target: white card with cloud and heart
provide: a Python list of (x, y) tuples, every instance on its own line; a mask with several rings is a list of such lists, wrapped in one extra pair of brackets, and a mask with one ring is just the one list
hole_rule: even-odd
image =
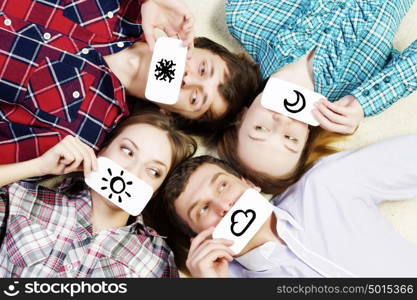
[(98, 170), (90, 173), (85, 179), (86, 184), (102, 196), (131, 215), (136, 216), (140, 214), (151, 198), (153, 193), (153, 188), (145, 182), (123, 168), (113, 161), (105, 157), (98, 157), (97, 160), (98, 166)]
[(235, 254), (239, 254), (259, 230), (261, 227), (271, 215), (274, 207), (267, 199), (254, 189), (247, 189), (244, 193), (222, 219), (216, 227), (212, 235), (213, 238), (222, 238), (231, 240), (235, 243), (229, 247)]
[(145, 93), (145, 97), (149, 100), (156, 102), (170, 105), (175, 104), (178, 100), (183, 78), (187, 56), (187, 47), (183, 47), (183, 40), (165, 37), (161, 37), (156, 40), (150, 65)]
[(307, 88), (277, 78), (271, 77), (268, 81), (262, 95), (261, 102), (262, 106), (268, 109), (282, 114), (289, 117), (314, 126), (320, 125), (318, 121), (314, 117), (311, 111), (315, 108), (314, 103), (321, 99), (326, 99), (326, 97)]

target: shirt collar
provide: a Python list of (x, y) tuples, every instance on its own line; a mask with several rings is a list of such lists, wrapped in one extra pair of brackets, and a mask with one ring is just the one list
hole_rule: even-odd
[[(287, 246), (280, 244), (276, 242), (266, 242), (260, 246), (234, 259), (244, 267), (249, 270), (257, 272), (269, 270), (277, 267), (280, 265), (279, 254), (286, 250)], [(297, 229), (302, 230), (301, 225), (287, 212), (275, 206), (274, 211), (277, 218), (277, 232), (279, 222), (287, 222)]]

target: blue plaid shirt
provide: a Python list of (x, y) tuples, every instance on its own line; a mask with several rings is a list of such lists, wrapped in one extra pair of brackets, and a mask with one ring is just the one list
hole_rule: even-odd
[(260, 66), (263, 77), (267, 78), (282, 67), (299, 59), (314, 48), (315, 52), (313, 65), (315, 90), (325, 96), (331, 101), (335, 101), (346, 95), (352, 94), (361, 103), (365, 116), (371, 116), (379, 113), (415, 90), (417, 86), (417, 40), (401, 53), (392, 48), (392, 42), (401, 20), (412, 4), (413, 0), (346, 0), (342, 1), (330, 0), (228, 0), (225, 6), (228, 26), (232, 35), (237, 38)]

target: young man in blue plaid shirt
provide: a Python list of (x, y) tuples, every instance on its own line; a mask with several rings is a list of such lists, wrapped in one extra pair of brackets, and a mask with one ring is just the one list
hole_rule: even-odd
[(378, 114), (415, 90), (417, 86), (417, 41), (413, 43), (401, 53), (394, 49), (392, 44), (394, 36), (402, 19), (414, 1), (410, 0), (391, 0), (387, 1), (373, 0), (283, 0), (277, 1), (257, 0), (253, 1), (239, 0), (228, 0), (225, 6), (228, 26), (233, 37), (237, 38), (259, 65), (264, 80), (274, 74), (284, 73), (286, 69), (298, 69), (297, 75), (280, 74), (290, 82), (299, 77), (306, 77), (300, 84), (313, 89), (326, 97), (318, 106), (314, 114), (324, 129), (341, 133), (353, 133), (363, 118)]

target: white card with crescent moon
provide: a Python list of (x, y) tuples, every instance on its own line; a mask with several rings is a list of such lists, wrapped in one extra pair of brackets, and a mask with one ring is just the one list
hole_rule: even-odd
[(261, 102), (262, 106), (268, 109), (282, 114), (289, 117), (314, 126), (318, 126), (319, 124), (312, 114), (312, 110), (315, 108), (314, 103), (321, 99), (326, 99), (326, 97), (318, 93), (306, 88), (277, 78), (271, 77), (268, 81), (262, 95)]
[(269, 203), (269, 201), (254, 189), (248, 189), (243, 194), (217, 225), (212, 235), (213, 238), (222, 238), (231, 240), (235, 243), (229, 247), (235, 254), (239, 254), (259, 230), (271, 215), (273, 211), (273, 205)]
[(150, 65), (145, 92), (145, 96), (148, 100), (169, 105), (175, 104), (178, 100), (184, 74), (187, 55), (187, 48), (183, 46), (183, 40), (165, 37), (161, 37), (156, 40)]
[(151, 198), (153, 193), (153, 188), (145, 182), (123, 168), (113, 161), (105, 157), (97, 157), (98, 166), (98, 170), (90, 173), (85, 179), (86, 184), (102, 196), (131, 215), (136, 216), (140, 214)]

